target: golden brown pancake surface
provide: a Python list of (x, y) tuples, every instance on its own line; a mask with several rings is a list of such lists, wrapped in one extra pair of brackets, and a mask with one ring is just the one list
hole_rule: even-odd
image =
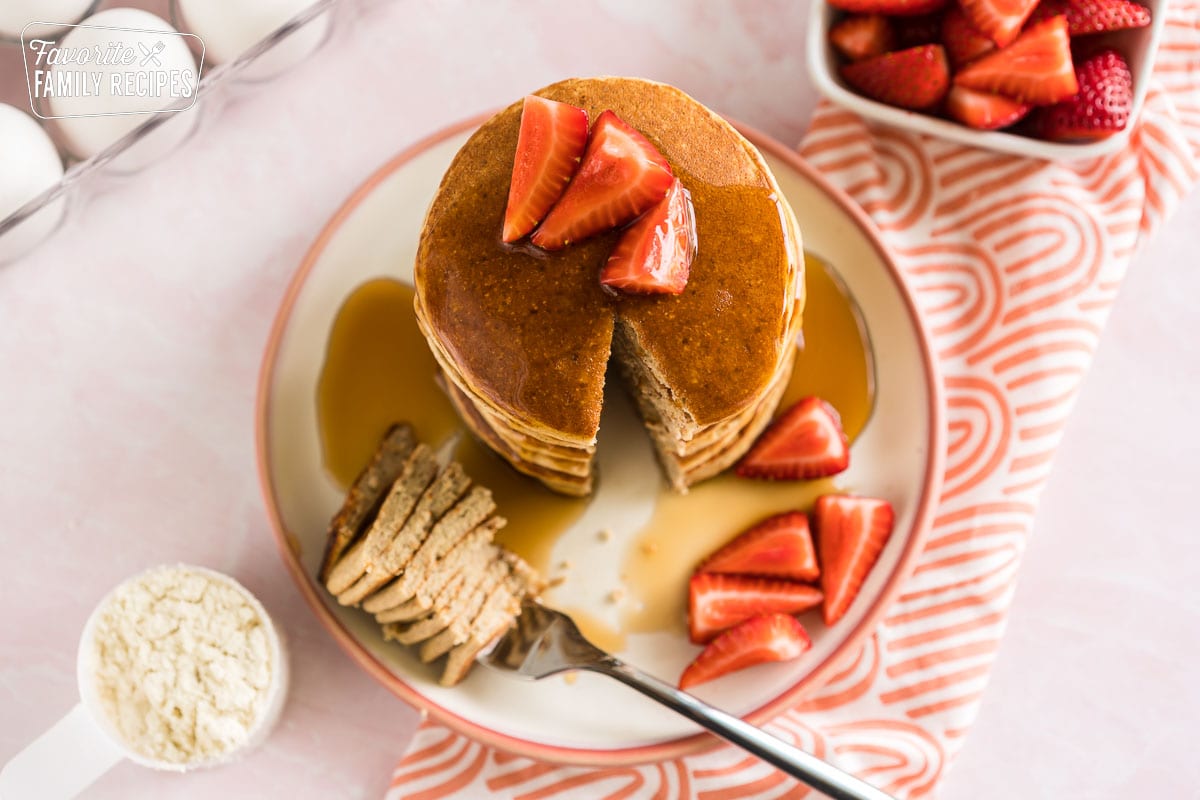
[(550, 254), (524, 242), (505, 246), (500, 237), (520, 121), (521, 103), (513, 104), (483, 125), (461, 149), (446, 174), (428, 213), (416, 260), (416, 287), (430, 328), (472, 388), (515, 417), (584, 439), (594, 436), (599, 420), (604, 376), (616, 316), (628, 323), (675, 397), (700, 426), (719, 420), (752, 404), (773, 376), (785, 334), (784, 285), (794, 278), (771, 181), (742, 138), (701, 105), (671, 86), (633, 79), (568, 79), (536, 93), (585, 108), (592, 120), (609, 108), (657, 145), (691, 194), (696, 211), (698, 250), (687, 288), (680, 296), (612, 296), (599, 286), (599, 275), (618, 234), (610, 232)]

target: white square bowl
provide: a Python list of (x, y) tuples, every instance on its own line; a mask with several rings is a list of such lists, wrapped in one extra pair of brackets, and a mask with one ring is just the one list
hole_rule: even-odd
[(1134, 101), (1129, 123), (1123, 131), (1098, 141), (1077, 143), (1049, 142), (1023, 135), (1001, 131), (979, 131), (952, 121), (887, 105), (860, 95), (843, 82), (838, 72), (838, 57), (829, 44), (828, 32), (840, 12), (822, 0), (814, 0), (811, 7), (806, 59), (811, 76), (818, 90), (831, 101), (868, 119), (982, 148), (1050, 160), (1070, 160), (1090, 158), (1114, 152), (1125, 145), (1140, 113), (1149, 85), (1152, 68), (1164, 25), (1167, 0), (1141, 0), (1151, 11), (1151, 24), (1144, 28), (1120, 32), (1114, 46), (1128, 59), (1134, 82)]

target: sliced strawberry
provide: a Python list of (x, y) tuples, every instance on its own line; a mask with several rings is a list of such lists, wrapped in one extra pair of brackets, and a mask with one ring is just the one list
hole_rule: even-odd
[(996, 48), (994, 42), (975, 28), (960, 9), (956, 6), (947, 10), (942, 20), (942, 41), (952, 66), (957, 69)]
[(1149, 26), (1151, 19), (1150, 9), (1129, 0), (1041, 0), (1030, 19), (1038, 21), (1062, 14), (1067, 18), (1069, 34), (1073, 37), (1104, 32)]
[(1011, 45), (983, 56), (967, 66), (955, 77), (955, 84), (979, 91), (1001, 94), (1023, 102), (1039, 105), (1056, 103), (1077, 94), (1079, 87), (1072, 63), (1065, 16), (1058, 16), (1030, 27)]
[(888, 18), (878, 14), (854, 15), (848, 16), (830, 28), (829, 37), (832, 45), (843, 55), (851, 61), (857, 61), (880, 55), (893, 49), (894, 45), (894, 32)]
[(605, 111), (596, 120), (578, 171), (559, 201), (532, 236), (533, 244), (548, 250), (557, 250), (601, 232), (618, 227), (635, 218), (664, 198), (674, 179), (669, 164), (655, 146), (611, 111)]
[(818, 577), (819, 571), (806, 515), (801, 512), (787, 512), (767, 518), (743, 532), (709, 557), (697, 568), (697, 572), (765, 576), (810, 581)]
[(666, 196), (624, 231), (601, 271), (601, 285), (628, 293), (655, 293), (680, 294), (686, 286), (697, 245), (694, 211), (689, 193), (676, 178)]
[(791, 660), (797, 658), (811, 647), (811, 641), (800, 622), (792, 615), (776, 613), (752, 617), (721, 634), (709, 644), (684, 671), (679, 682), (679, 688), (686, 689), (711, 680), (734, 671), (765, 662)]
[(944, 96), (949, 86), (949, 69), (944, 48), (940, 45), (925, 45), (890, 53), (842, 66), (841, 73), (846, 82), (868, 97), (898, 107), (916, 110), (928, 109), (938, 104)]
[(1105, 50), (1094, 55), (1082, 62), (1077, 69), (1080, 91), (1072, 98), (1040, 110), (1036, 127), (1042, 137), (1051, 140), (1093, 140), (1105, 138), (1124, 129), (1128, 123), (1133, 103), (1132, 75), (1126, 60), (1113, 50)]
[(814, 396), (800, 400), (781, 415), (759, 438), (736, 468), (736, 474), (742, 477), (775, 480), (796, 480), (831, 476), (845, 470), (849, 464), (849, 445), (836, 410), (820, 398)]
[(910, 16), (924, 14), (942, 9), (947, 4), (948, 0), (829, 0), (829, 5), (842, 10), (853, 13), (874, 14), (882, 14), (896, 16)]
[(503, 242), (514, 242), (533, 230), (560, 197), (577, 169), (587, 143), (588, 123), (586, 111), (580, 108), (529, 94), (524, 101), (502, 236)]
[(970, 127), (982, 130), (994, 130), (1010, 126), (1028, 114), (1032, 106), (1001, 95), (980, 92), (960, 86), (953, 86), (947, 96), (946, 111), (952, 118)]
[(1033, 11), (1039, 0), (960, 0), (961, 7), (973, 27), (988, 37), (999, 47), (1004, 47), (1013, 42), (1021, 32), (1022, 27)]
[(824, 593), (823, 619), (827, 625), (833, 625), (846, 613), (891, 534), (895, 516), (890, 504), (883, 500), (856, 496), (824, 495), (818, 499), (815, 511), (818, 550), (822, 569), (820, 585)]
[(783, 580), (770, 580), (749, 576), (697, 573), (689, 581), (688, 625), (691, 641), (700, 645), (709, 642), (719, 633), (753, 616), (771, 613), (797, 614), (820, 604), (824, 595), (814, 586)]

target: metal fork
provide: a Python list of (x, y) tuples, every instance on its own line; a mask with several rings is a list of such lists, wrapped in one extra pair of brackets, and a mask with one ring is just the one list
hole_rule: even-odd
[(892, 796), (806, 752), (783, 742), (752, 725), (704, 703), (693, 696), (634, 668), (589, 642), (568, 615), (526, 599), (516, 624), (477, 657), (479, 663), (527, 679), (536, 680), (567, 671), (582, 670), (596, 672), (616, 679), (692, 720), (717, 735), (759, 757), (797, 779), (837, 800), (895, 800)]

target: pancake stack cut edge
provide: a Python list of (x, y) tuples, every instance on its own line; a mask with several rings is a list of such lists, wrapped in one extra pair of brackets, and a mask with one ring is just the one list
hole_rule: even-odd
[[(802, 259), (797, 252), (790, 260), (791, 275), (787, 284), (798, 289), (786, 305), (792, 311), (787, 316), (772, 377), (749, 406), (716, 422), (700, 426), (672, 399), (670, 387), (656, 376), (653, 358), (642, 351), (633, 328), (618, 321), (614, 336), (614, 353), (616, 360), (655, 444), (659, 459), (673, 488), (684, 494), (690, 486), (719, 474), (740, 459), (770, 422), (791, 377), (797, 351), (796, 343), (801, 331), (804, 296)], [(781, 216), (790, 229), (789, 242), (800, 242), (799, 231), (792, 211), (780, 194)]]
[(342, 605), (357, 606), (374, 615), (386, 638), (416, 647), (424, 663), (446, 656), (440, 682), (448, 687), (463, 679), (481, 650), (514, 623), (524, 597), (536, 597), (545, 585), (535, 570), (515, 554), (492, 541), (506, 521), (496, 514), (490, 491), (472, 482), (457, 462), (440, 465), (431, 448), (417, 441), (411, 426), (399, 423), (387, 431), (370, 463), (357, 478), (330, 524), (328, 544), (318, 577)]
[[(624, 312), (625, 297), (604, 306), (588, 297), (578, 313), (596, 315), (588, 334), (600, 342), (602, 363), (613, 357), (637, 404), (671, 485), (680, 492), (736, 463), (770, 421), (791, 375), (804, 305), (804, 274), (799, 225), (761, 154), (728, 123), (677, 89), (638, 79), (604, 78), (563, 81), (536, 93), (554, 99), (587, 106), (593, 120), (600, 109), (612, 107), (622, 118), (643, 116), (630, 122), (660, 147), (689, 191), (687, 163), (681, 170), (673, 155), (695, 149), (696, 142), (674, 147), (665, 139), (656, 139), (654, 103), (663, 103), (661, 118), (669, 121), (686, 114), (705, 122), (715, 141), (698, 143), (743, 169), (752, 171), (773, 200), (783, 263), (763, 266), (770, 279), (749, 278), (771, 286), (768, 306), (762, 312), (775, 326), (771, 347), (759, 347), (756, 377), (744, 381), (749, 390), (718, 408), (696, 408), (670, 380), (671, 365), (656, 362), (655, 342), (643, 340), (637, 315)], [(596, 357), (587, 362), (586, 387), (573, 394), (559, 367), (575, 354), (559, 351), (540, 381), (564, 385), (563, 402), (581, 410), (582, 424), (560, 425), (525, 401), (522, 391), (499, 379), (491, 365), (511, 360), (493, 326), (486, 336), (475, 334), (492, 322), (482, 300), (478, 309), (471, 305), (473, 286), (443, 281), (445, 257), (438, 231), (464, 217), (459, 193), (475, 192), (494, 233), (484, 226), (474, 238), (494, 236), (495, 254), (489, 241), (462, 256), (479, 263), (459, 264), (463, 272), (510, 269), (492, 258), (518, 258), (500, 250), (499, 230), (508, 185), (501, 172), (512, 167), (519, 103), (495, 116), (459, 152), (429, 210), (415, 267), (416, 316), (444, 377), (448, 396), (472, 432), (517, 469), (561, 493), (583, 497), (593, 491), (593, 466), (603, 388), (603, 364), (596, 376)], [(551, 257), (590, 259), (597, 273), (608, 245), (584, 242)], [(716, 237), (707, 237), (702, 207), (697, 206), (699, 248), (692, 281), (703, 281), (704, 256), (715, 247)], [(464, 187), (455, 184), (482, 174), (495, 174), (493, 185)], [(557, 260), (545, 267), (546, 292), (553, 293)], [(733, 342), (747, 333), (742, 325), (725, 332)], [(548, 326), (541, 339), (559, 339), (559, 330)], [(462, 319), (476, 313), (482, 317), (477, 328)], [(529, 291), (513, 292), (512, 302), (523, 303)], [(481, 160), (481, 165), (457, 163), (464, 159)], [(712, 325), (722, 322), (714, 310)], [(544, 266), (529, 258), (532, 269)], [(451, 308), (447, 296), (460, 304)]]

